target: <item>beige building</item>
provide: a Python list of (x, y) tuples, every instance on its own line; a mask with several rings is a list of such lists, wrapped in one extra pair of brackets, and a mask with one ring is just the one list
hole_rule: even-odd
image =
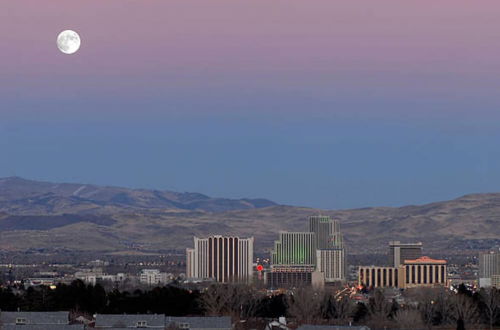
[(401, 266), (396, 267), (360, 266), (358, 273), (358, 284), (373, 288), (382, 287), (390, 287), (407, 288), (427, 286), (431, 286), (446, 285), (447, 281), (447, 264), (446, 260), (437, 260), (425, 256), (415, 259), (405, 260)]
[(398, 273), (399, 269), (395, 267), (364, 266), (360, 266), (358, 272), (358, 284), (368, 287), (376, 288), (381, 287), (398, 287)]
[(399, 277), (400, 288), (408, 288), (426, 286), (446, 285), (447, 281), (447, 260), (442, 260), (432, 259), (426, 256), (415, 259), (405, 260), (402, 266), (400, 266)]
[(237, 281), (247, 282), (251, 280), (253, 275), (253, 245), (254, 241), (253, 237), (249, 238), (229, 237), (219, 235), (216, 235), (205, 238), (194, 237), (194, 248), (186, 250), (186, 275), (188, 278), (203, 279), (213, 279), (219, 282), (239, 282)]
[(330, 282), (343, 281), (345, 278), (345, 250), (342, 248), (338, 248), (336, 249), (326, 249), (316, 250), (317, 256), (317, 270), (324, 273), (325, 279), (326, 282)]

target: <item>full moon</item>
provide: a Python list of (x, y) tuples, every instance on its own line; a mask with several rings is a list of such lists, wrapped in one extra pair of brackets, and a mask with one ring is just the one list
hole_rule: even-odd
[(81, 43), (81, 40), (79, 36), (75, 31), (69, 30), (65, 30), (60, 33), (57, 38), (57, 46), (60, 51), (65, 54), (72, 54), (76, 52), (77, 52), (80, 47)]

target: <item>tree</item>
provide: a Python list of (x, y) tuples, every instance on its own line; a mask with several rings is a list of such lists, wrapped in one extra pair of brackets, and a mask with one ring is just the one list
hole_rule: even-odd
[(456, 294), (451, 301), (453, 307), (454, 313), (454, 317), (457, 322), (457, 326), (462, 324), (465, 326), (477, 324), (479, 317), (479, 310), (477, 305), (472, 298), (464, 294)]
[(399, 329), (415, 329), (424, 328), (424, 323), (420, 311), (415, 309), (401, 309), (396, 312), (393, 318), (397, 324)]
[(231, 285), (227, 284), (213, 284), (206, 289), (202, 294), (200, 300), (200, 304), (203, 309), (208, 316), (220, 316), (228, 314), (231, 297), (233, 289)]
[(489, 328), (492, 329), (495, 322), (500, 315), (500, 290), (493, 288), (482, 288), (479, 293), (480, 301), (484, 315), (485, 315), (489, 325)]
[(287, 298), (287, 304), (288, 314), (292, 317), (296, 319), (299, 324), (306, 323), (315, 323), (318, 319), (322, 319), (322, 313), (321, 308), (324, 301), (324, 293), (310, 289), (304, 288), (298, 288), (291, 293)]
[(382, 326), (386, 324), (388, 320), (389, 315), (391, 314), (392, 308), (392, 303), (387, 300), (385, 296), (383, 291), (379, 289), (374, 291), (373, 297), (370, 298), (368, 304), (368, 311), (372, 323), (377, 326)]

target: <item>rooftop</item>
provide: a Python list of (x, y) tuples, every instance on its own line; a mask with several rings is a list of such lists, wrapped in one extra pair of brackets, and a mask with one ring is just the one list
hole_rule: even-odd
[(446, 264), (447, 262), (446, 260), (440, 259), (433, 259), (427, 256), (422, 256), (422, 257), (415, 259), (408, 259), (404, 261), (404, 264)]

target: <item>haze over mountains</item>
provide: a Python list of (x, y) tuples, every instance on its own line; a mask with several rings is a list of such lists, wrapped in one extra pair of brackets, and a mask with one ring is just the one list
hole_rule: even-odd
[(192, 235), (231, 234), (256, 237), (256, 250), (261, 251), (270, 249), (280, 230), (302, 231), (307, 229), (307, 216), (322, 213), (338, 218), (350, 253), (362, 253), (385, 252), (388, 240), (423, 241), (428, 252), (446, 249), (485, 249), (500, 242), (500, 193), (467, 195), (453, 200), (418, 206), (409, 206), (397, 208), (379, 207), (349, 210), (317, 210), (309, 208), (278, 205), (271, 201), (263, 199), (235, 199), (213, 198), (201, 194), (76, 184), (63, 184), (33, 181), (15, 177), (0, 179), (0, 249), (11, 251), (99, 251), (105, 253), (154, 253), (171, 249), (181, 250), (192, 245)]

